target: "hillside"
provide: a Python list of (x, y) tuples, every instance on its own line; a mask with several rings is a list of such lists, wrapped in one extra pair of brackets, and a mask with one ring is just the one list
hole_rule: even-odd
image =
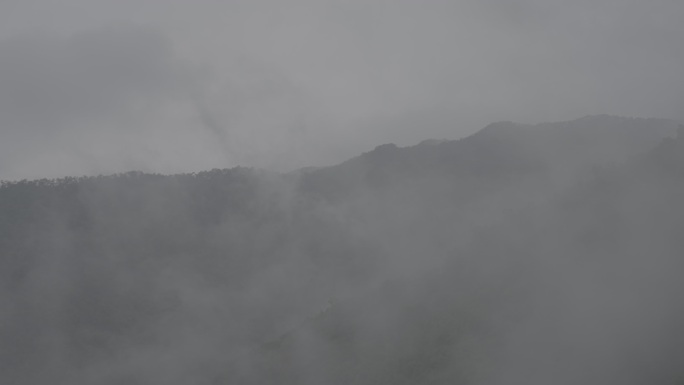
[(388, 143), (339, 165), (283, 174), (243, 168), (164, 176), (133, 172), (109, 176), (6, 182), (0, 187), (0, 383), (17, 384), (508, 384), (512, 383), (667, 384), (682, 383), (684, 305), (680, 301), (684, 246), (679, 229), (684, 228), (684, 137), (676, 137), (677, 123), (663, 120), (593, 116), (567, 122), (530, 125), (497, 122), (466, 138), (452, 141), (427, 141), (404, 149)]

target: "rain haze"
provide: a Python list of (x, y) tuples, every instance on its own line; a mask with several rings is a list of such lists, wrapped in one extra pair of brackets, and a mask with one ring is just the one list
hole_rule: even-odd
[(0, 0), (0, 384), (23, 385), (338, 385), (644, 385), (684, 385), (684, 203), (684, 1), (432, 0), (237, 0), (233, 1), (127, 0)]
[(533, 123), (566, 120), (594, 114), (682, 119), (684, 36), (684, 3), (672, 0), (640, 1), (499, 1), (325, 1), (174, 1), (90, 1), (4, 0), (0, 2), (0, 179), (12, 179), (100, 174), (133, 170), (170, 173), (243, 165), (287, 171), (301, 167), (334, 164), (386, 142), (409, 146), (427, 138), (456, 139), (499, 120)]

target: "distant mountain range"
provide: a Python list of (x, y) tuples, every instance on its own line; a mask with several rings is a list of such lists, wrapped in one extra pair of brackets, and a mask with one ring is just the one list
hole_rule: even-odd
[(617, 164), (637, 155), (647, 152), (666, 138), (673, 138), (676, 134), (678, 123), (670, 120), (654, 119), (626, 118), (604, 115), (597, 115), (566, 122), (525, 125), (509, 122), (502, 122), (491, 124), (471, 136), (457, 140), (426, 140), (415, 146), (400, 148), (392, 144), (381, 145), (369, 152), (336, 166), (305, 172), (304, 185), (309, 188), (329, 191), (338, 194), (360, 183), (383, 180), (391, 175), (414, 176), (429, 174), (496, 176), (523, 174), (534, 172), (561, 173), (564, 178), (567, 172), (576, 173), (590, 167)]

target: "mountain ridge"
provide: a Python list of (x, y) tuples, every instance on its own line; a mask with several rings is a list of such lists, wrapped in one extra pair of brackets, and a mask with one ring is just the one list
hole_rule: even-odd
[[(287, 175), (244, 167), (165, 176), (136, 172), (107, 176), (2, 183), (0, 197), (0, 382), (22, 385), (41, 383), (110, 385), (126, 383), (203, 384), (318, 384), (555, 383), (560, 376), (572, 383), (673, 383), (682, 378), (684, 306), (680, 302), (683, 255), (684, 136), (672, 137), (672, 122), (592, 118), (538, 127), (499, 122), (474, 135), (454, 141), (423, 142), (405, 148), (387, 143), (338, 165)], [(615, 144), (622, 146), (605, 158), (596, 150)], [(632, 360), (653, 362), (654, 370), (643, 372)], [(625, 163), (612, 163), (616, 155), (628, 157)], [(606, 356), (620, 365), (602, 365)]]

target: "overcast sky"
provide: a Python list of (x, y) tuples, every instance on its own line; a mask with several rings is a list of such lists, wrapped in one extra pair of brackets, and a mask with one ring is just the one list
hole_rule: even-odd
[(106, 173), (134, 170), (168, 173), (243, 165), (288, 170), (303, 166), (333, 164), (386, 142), (408, 145), (429, 138), (458, 138), (494, 121), (511, 120), (528, 123), (572, 119), (594, 113), (684, 120), (684, 1), (678, 0), (237, 0), (0, 0), (0, 180)]

